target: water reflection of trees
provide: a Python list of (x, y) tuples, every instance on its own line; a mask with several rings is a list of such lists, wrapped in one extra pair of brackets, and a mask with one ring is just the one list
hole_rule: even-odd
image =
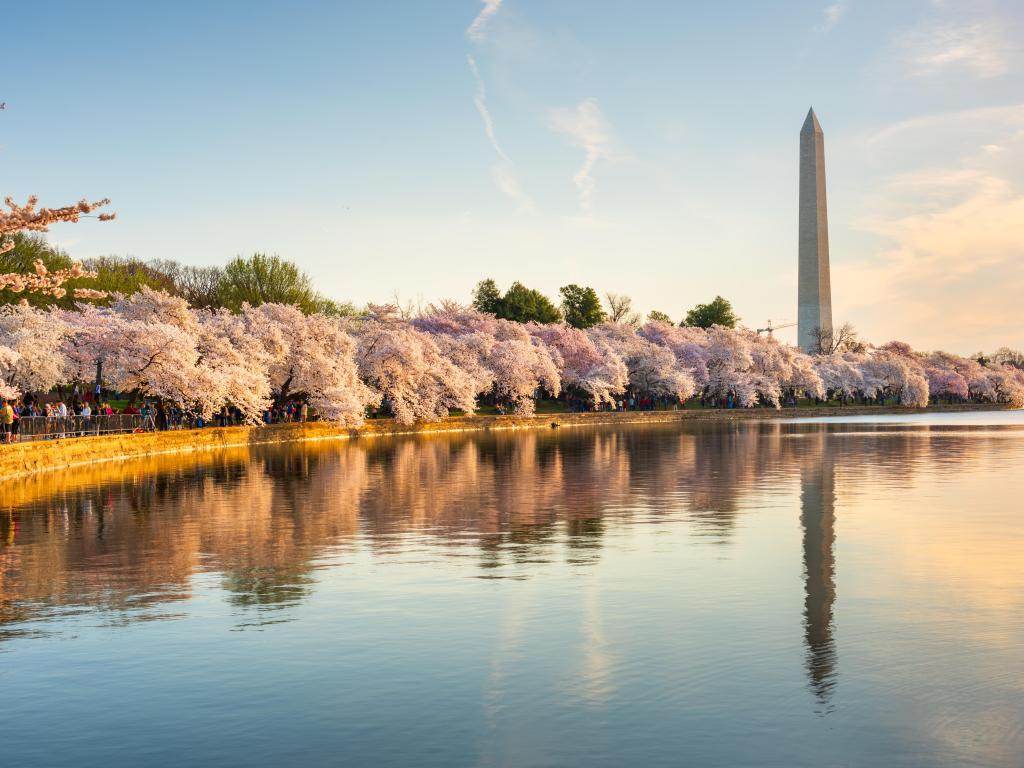
[(695, 423), (687, 426), (617, 430), (606, 428), (326, 443), (286, 449), (252, 449), (185, 459), (175, 458), (48, 476), (48, 492), (37, 478), (5, 484), (0, 510), (0, 622), (9, 623), (29, 618), (52, 606), (88, 605), (129, 613), (190, 595), (195, 573), (215, 572), (240, 611), (275, 609), (302, 601), (315, 584), (316, 562), (327, 554), (368, 548), (383, 557), (405, 550), (411, 537), (444, 545), (435, 550), (472, 554), (484, 575), (524, 575), (530, 563), (560, 559), (582, 567), (599, 559), (604, 536), (619, 517), (642, 523), (682, 519), (713, 541), (728, 541), (750, 497), (800, 481), (806, 581), (807, 638), (814, 689), (825, 692), (830, 675), (833, 582), (831, 500), (836, 478), (907, 484), (918, 466), (951, 460), (963, 472), (964, 441), (912, 431), (824, 439), (829, 428), (813, 425)]

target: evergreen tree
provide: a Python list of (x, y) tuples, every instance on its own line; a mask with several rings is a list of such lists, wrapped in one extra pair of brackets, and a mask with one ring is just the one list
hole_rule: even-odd
[(605, 314), (601, 307), (600, 299), (593, 288), (571, 284), (560, 288), (560, 293), (563, 299), (562, 304), (562, 309), (566, 322), (573, 327), (586, 329), (605, 321)]
[(496, 315), (500, 314), (502, 297), (499, 289), (493, 279), (487, 278), (479, 282), (473, 292), (473, 300), (472, 305), (477, 311), (484, 312)]
[(526, 287), (517, 281), (512, 285), (501, 299), (499, 317), (523, 323), (533, 321), (544, 324), (561, 322), (562, 318), (560, 311), (549, 299), (538, 291)]
[(729, 301), (720, 296), (716, 296), (709, 304), (699, 304), (688, 312), (685, 318), (679, 325), (707, 328), (717, 325), (729, 328), (734, 328), (740, 319), (735, 314)]
[(669, 315), (663, 312), (657, 310), (653, 310), (648, 313), (647, 320), (649, 322), (656, 322), (673, 325), (674, 323)]

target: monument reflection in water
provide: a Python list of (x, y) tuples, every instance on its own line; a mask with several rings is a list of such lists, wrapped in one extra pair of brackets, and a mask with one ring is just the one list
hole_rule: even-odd
[(807, 667), (811, 687), (822, 704), (828, 704), (829, 695), (835, 684), (836, 651), (833, 636), (833, 607), (835, 599), (835, 557), (834, 552), (835, 530), (835, 493), (833, 455), (831, 444), (820, 438), (801, 464), (800, 477), (801, 486), (800, 495), (805, 577), (805, 634), (807, 645)]
[(1017, 639), (1024, 633), (1024, 527), (1017, 512), (1024, 489), (1024, 423), (978, 429), (769, 423), (587, 429), (333, 443), (162, 459), (7, 483), (0, 508), (0, 671), (7, 709), (0, 732), (12, 764), (131, 765), (143, 754), (149, 764), (240, 762), (454, 765), (745, 763), (811, 765), (841, 754), (851, 763), (1012, 765), (1024, 750), (1024, 655)]

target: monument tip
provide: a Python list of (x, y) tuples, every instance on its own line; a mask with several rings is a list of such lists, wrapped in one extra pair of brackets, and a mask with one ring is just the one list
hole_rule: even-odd
[(817, 132), (821, 134), (822, 130), (812, 106), (808, 111), (807, 116), (801, 130), (803, 132)]

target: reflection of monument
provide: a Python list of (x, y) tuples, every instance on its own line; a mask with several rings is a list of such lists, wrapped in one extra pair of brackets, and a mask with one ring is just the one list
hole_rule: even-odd
[[(835, 682), (836, 651), (833, 636), (833, 606), (835, 598), (834, 564), (834, 460), (827, 445), (819, 453), (806, 459), (801, 469), (801, 523), (803, 530), (803, 553), (805, 573), (805, 638), (807, 646), (807, 667), (810, 686), (822, 704), (827, 704)], [(827, 436), (821, 434), (820, 439), (827, 440)]]
[(812, 351), (817, 347), (816, 330), (832, 334), (832, 316), (831, 299), (823, 133), (815, 114), (811, 108), (800, 133), (799, 217), (798, 252), (799, 273), (798, 280), (798, 346), (805, 351)]

